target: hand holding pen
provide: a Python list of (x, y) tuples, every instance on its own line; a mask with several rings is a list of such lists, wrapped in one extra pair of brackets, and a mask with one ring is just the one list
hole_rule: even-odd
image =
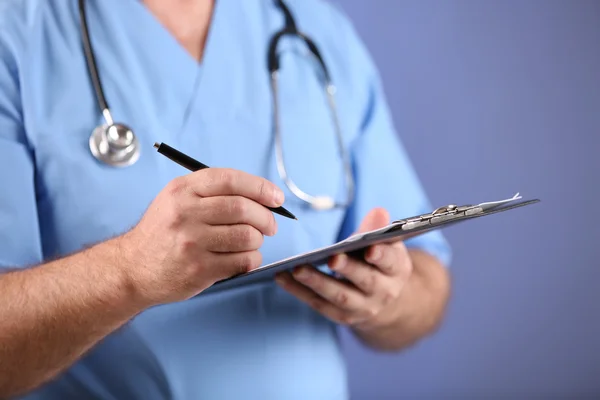
[[(162, 154), (168, 158), (191, 171), (196, 171), (204, 169), (209, 168), (208, 166), (175, 149), (163, 143), (160, 144), (156, 143), (154, 145), (158, 152)], [(285, 217), (293, 219), (297, 219), (294, 215), (284, 208), (280, 207), (272, 208), (274, 207), (267, 207), (272, 211), (276, 213)]]
[(174, 161), (196, 172), (175, 178), (157, 195), (138, 224), (118, 240), (117, 246), (120, 262), (116, 270), (128, 277), (137, 299), (147, 306), (185, 300), (198, 294), (218, 281), (253, 270), (261, 266), (262, 258), (260, 251), (265, 236), (273, 236), (277, 230), (277, 222), (274, 213), (282, 213), (292, 218), (291, 214), (280, 207), (284, 201), (284, 192), (269, 180), (237, 170), (221, 168), (210, 168), (162, 144), (158, 149)]

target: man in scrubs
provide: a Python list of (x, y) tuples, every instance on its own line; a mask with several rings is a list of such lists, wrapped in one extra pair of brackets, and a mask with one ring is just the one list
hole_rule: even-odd
[[(355, 284), (347, 286), (309, 266), (278, 277), (278, 281), (196, 297), (216, 281), (260, 265), (333, 243), (357, 231), (379, 228), (393, 219), (429, 212), (432, 208), (392, 124), (377, 69), (349, 21), (335, 7), (317, 0), (287, 0), (299, 28), (313, 38), (322, 53), (337, 89), (336, 97), (345, 146), (351, 156), (356, 187), (355, 198), (349, 207), (320, 211), (306, 206), (287, 189), (277, 172), (273, 142), (273, 108), (266, 66), (266, 51), (271, 35), (285, 23), (282, 12), (271, 0), (170, 1), (162, 0), (86, 0), (91, 41), (114, 118), (132, 127), (142, 147), (138, 162), (120, 169), (96, 160), (87, 147), (91, 131), (103, 122), (86, 65), (76, 1), (4, 0), (0, 2), (0, 291), (0, 397), (32, 399), (344, 399), (349, 397), (343, 356), (335, 329), (341, 323), (371, 348), (397, 352), (431, 333), (441, 322), (449, 291), (449, 248), (440, 233), (429, 233), (399, 244), (372, 246), (361, 262), (342, 255), (330, 261), (329, 267)], [(281, 43), (280, 111), (283, 152), (290, 176), (307, 192), (344, 198), (344, 175), (331, 118), (316, 64), (308, 59), (300, 40), (286, 39)], [(191, 173), (151, 149), (154, 142), (166, 142), (215, 168)], [(280, 217), (264, 207), (283, 205), (298, 217), (297, 221)]]

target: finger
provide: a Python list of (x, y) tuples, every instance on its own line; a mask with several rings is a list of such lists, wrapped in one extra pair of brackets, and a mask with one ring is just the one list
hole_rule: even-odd
[(255, 228), (249, 225), (243, 224), (237, 225), (222, 225), (209, 227), (203, 240), (206, 240), (206, 250), (218, 253), (226, 253), (250, 251), (259, 249), (262, 245), (265, 237)]
[(311, 267), (301, 267), (293, 271), (292, 275), (294, 279), (309, 288), (318, 295), (342, 310), (354, 312), (359, 312), (365, 308), (368, 301), (365, 295), (352, 286), (337, 279), (331, 277)]
[(331, 270), (345, 278), (353, 284), (366, 295), (370, 296), (376, 293), (383, 286), (382, 281), (389, 277), (385, 275), (375, 267), (368, 264), (368, 263), (353, 259), (344, 254), (340, 254), (334, 257), (333, 257), (329, 264)]
[[(386, 306), (399, 296), (402, 285), (400, 277), (387, 275), (371, 264), (352, 259), (345, 255), (341, 254), (334, 259), (331, 263), (330, 268), (339, 275), (347, 280), (354, 285), (373, 301), (371, 302), (382, 306)], [(370, 310), (374, 312), (378, 310)]]
[(266, 179), (237, 170), (220, 168), (209, 168), (192, 173), (186, 176), (187, 181), (194, 192), (198, 195), (202, 197), (237, 195), (248, 198), (266, 206), (275, 207), (282, 205), (284, 200), (284, 196), (283, 191), (274, 184)]
[(390, 222), (390, 217), (388, 212), (385, 208), (377, 207), (370, 210), (361, 222), (358, 229), (358, 233), (368, 232), (368, 231), (380, 228), (387, 226)]
[(271, 236), (275, 234), (277, 230), (277, 224), (273, 213), (261, 204), (247, 198), (240, 196), (219, 196), (203, 198), (198, 204), (199, 211), (202, 215), (202, 220), (209, 225), (222, 225), (245, 224), (252, 226), (265, 235)]
[[(402, 252), (401, 248), (395, 244), (394, 245), (386, 244), (380, 244), (369, 247), (365, 254), (365, 261), (378, 269), (386, 275), (393, 276), (399, 272), (400, 264), (402, 260)], [(403, 242), (399, 242), (403, 246)]]
[(212, 275), (215, 282), (219, 280), (226, 279), (230, 277), (248, 272), (261, 266), (262, 260), (262, 256), (260, 252), (255, 250), (256, 251), (251, 251), (235, 253), (224, 253), (216, 254), (211, 260), (210, 266)]
[(286, 271), (277, 275), (275, 279), (280, 286), (288, 292), (309, 306), (314, 310), (335, 322), (345, 324), (350, 324), (354, 322), (354, 320), (349, 313), (348, 313), (321, 297), (308, 287), (296, 281), (289, 272)]

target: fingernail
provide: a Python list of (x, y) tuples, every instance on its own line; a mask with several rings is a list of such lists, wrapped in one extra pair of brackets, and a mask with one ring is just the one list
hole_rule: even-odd
[(344, 254), (340, 254), (342, 255), (339, 255), (332, 268), (332, 270), (338, 271), (344, 268), (347, 262), (347, 259), (345, 255)]
[(297, 269), (299, 270), (294, 271), (294, 276), (299, 279), (304, 279), (308, 278), (309, 274), (307, 270), (301, 269)]
[(375, 247), (372, 252), (371, 256), (371, 260), (373, 261), (377, 261), (381, 258), (382, 254), (382, 250), (378, 247)]
[(284, 195), (281, 189), (280, 189), (276, 187), (274, 191), (274, 201), (276, 205), (282, 205), (284, 201)]
[(275, 280), (277, 283), (283, 286), (286, 284), (286, 280), (284, 276), (282, 275), (276, 275)]
[(271, 224), (271, 228), (270, 233), (271, 231), (271, 236), (273, 236), (277, 233), (278, 227), (277, 223), (273, 216), (273, 222)]

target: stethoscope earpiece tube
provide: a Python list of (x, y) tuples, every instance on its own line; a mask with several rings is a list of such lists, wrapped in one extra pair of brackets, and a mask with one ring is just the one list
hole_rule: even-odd
[(104, 113), (105, 110), (110, 110), (103, 90), (99, 73), (97, 67), (96, 60), (91, 42), (87, 20), (85, 4), (85, 0), (79, 0), (79, 11), (82, 30), (83, 48), (84, 50), (90, 77), (92, 81), (101, 112)]
[[(322, 211), (348, 207), (354, 200), (354, 178), (349, 156), (344, 144), (334, 98), (335, 88), (331, 82), (330, 73), (322, 56), (315, 43), (307, 36), (299, 30), (289, 9), (282, 0), (275, 0), (276, 4), (284, 14), (285, 26), (275, 33), (269, 43), (267, 58), (267, 66), (270, 77), (271, 88), (273, 100), (273, 113), (277, 169), (280, 177), (295, 196), (306, 203), (314, 210)], [(346, 199), (343, 203), (337, 202), (330, 196), (313, 196), (300, 189), (289, 176), (285, 166), (279, 117), (278, 88), (280, 62), (277, 52), (278, 42), (285, 36), (291, 36), (299, 38), (305, 43), (309, 51), (317, 60), (322, 70), (324, 80), (325, 94), (329, 104), (337, 141), (341, 157), (347, 186)]]
[(292, 15), (291, 12), (283, 0), (276, 0), (277, 5), (284, 15), (285, 21), (285, 29), (293, 33), (298, 33), (297, 24), (296, 26), (295, 20)]

